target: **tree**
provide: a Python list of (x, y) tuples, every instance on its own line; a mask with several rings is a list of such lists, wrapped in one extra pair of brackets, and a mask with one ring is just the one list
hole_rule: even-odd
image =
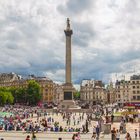
[(0, 105), (4, 105), (6, 102), (7, 98), (3, 91), (0, 91)]
[(36, 105), (41, 99), (40, 86), (36, 81), (32, 80), (28, 81), (28, 83), (27, 92), (26, 90), (27, 94), (27, 103), (30, 105)]
[(7, 97), (6, 103), (7, 101), (7, 103), (12, 104), (14, 102), (14, 98), (12, 94), (10, 93), (12, 92), (5, 92), (5, 93)]
[(80, 92), (78, 91), (76, 91), (73, 96), (74, 96), (74, 99), (79, 100), (80, 98)]
[(12, 92), (6, 91), (0, 91), (0, 105), (3, 105), (7, 103), (10, 104), (12, 104), (14, 100), (14, 98), (11, 93)]
[(15, 87), (11, 87), (10, 90), (12, 94), (14, 97), (14, 102), (17, 103), (26, 103), (26, 99), (25, 96), (26, 92), (26, 88), (21, 87), (17, 88)]

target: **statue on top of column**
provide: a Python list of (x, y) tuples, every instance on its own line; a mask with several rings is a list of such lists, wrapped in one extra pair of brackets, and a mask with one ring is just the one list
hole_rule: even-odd
[(67, 20), (67, 29), (70, 29), (70, 21), (68, 17)]

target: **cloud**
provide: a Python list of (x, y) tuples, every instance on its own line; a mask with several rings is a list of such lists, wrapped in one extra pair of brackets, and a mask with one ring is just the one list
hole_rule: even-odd
[(90, 78), (102, 80), (107, 83), (116, 73), (121, 74), (133, 73), (135, 68), (135, 72), (139, 73), (140, 63), (140, 45), (140, 21), (139, 17), (140, 9), (140, 2), (137, 0), (100, 0), (96, 1), (88, 0), (40, 0), (42, 1), (34, 0), (26, 0), (22, 1), (18, 0), (5, 0), (0, 2), (0, 33), (0, 72), (10, 72), (12, 71), (24, 75), (32, 74), (41, 75), (45, 75), (56, 81), (64, 82), (65, 78), (65, 39), (64, 30), (66, 27), (66, 18), (70, 16), (71, 26), (73, 30), (72, 41), (72, 62), (73, 82), (78, 85), (82, 79), (90, 79)]
[(58, 9), (63, 15), (65, 13), (69, 15), (73, 15), (80, 14), (86, 10), (89, 10), (92, 6), (92, 0), (85, 0), (87, 1), (83, 0), (69, 0), (64, 4), (66, 5), (60, 5), (59, 4)]

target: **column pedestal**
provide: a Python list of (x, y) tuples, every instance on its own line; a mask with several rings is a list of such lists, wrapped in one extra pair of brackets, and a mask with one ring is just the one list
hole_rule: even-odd
[(73, 94), (75, 91), (75, 89), (72, 84), (67, 84), (69, 83), (63, 85), (63, 96), (64, 94), (63, 101), (59, 104), (59, 108), (61, 109), (65, 109), (74, 108), (76, 107), (75, 102), (73, 99)]

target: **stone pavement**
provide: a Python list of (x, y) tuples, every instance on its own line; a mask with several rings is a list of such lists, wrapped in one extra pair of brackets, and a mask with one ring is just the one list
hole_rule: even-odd
[[(72, 138), (73, 133), (63, 132), (46, 132), (42, 133), (37, 133), (36, 135), (38, 139), (39, 140), (58, 140), (59, 137), (63, 138), (61, 139), (64, 140), (71, 140)], [(25, 140), (26, 136), (28, 135), (27, 133), (19, 132), (13, 131), (15, 132), (0, 132), (0, 138), (4, 138), (4, 140)], [(90, 140), (92, 135), (93, 134), (90, 133), (86, 134), (81, 134), (81, 140)], [(100, 139), (101, 140), (111, 140), (111, 134), (107, 135), (105, 135), (101, 134)], [(119, 140), (124, 140), (126, 134), (121, 134), (121, 139)], [(134, 132), (130, 133), (132, 137), (132, 140), (134, 140), (134, 133), (132, 133)], [(32, 135), (30, 134), (29, 134), (30, 136)], [(139, 140), (139, 139), (140, 138), (136, 139)]]
[[(72, 138), (73, 133), (67, 132), (40, 132), (36, 134), (38, 139), (39, 140), (58, 140), (59, 136), (60, 138), (61, 136), (62, 140), (71, 140)], [(28, 134), (26, 133), (14, 131), (10, 132), (0, 132), (0, 138), (4, 137), (4, 140), (25, 140), (25, 139)], [(127, 123), (126, 126), (127, 129), (126, 129), (131, 135), (134, 140), (134, 131), (135, 129), (139, 130), (139, 124), (137, 123), (131, 124), (133, 123)], [(60, 125), (64, 127), (69, 127), (69, 126), (66, 125), (66, 120), (63, 120), (61, 115), (60, 114), (58, 115), (50, 113), (51, 114), (46, 117), (50, 117), (50, 116), (54, 118), (54, 120), (60, 122)], [(91, 139), (93, 126), (97, 124), (97, 122), (93, 121), (89, 127), (90, 133), (86, 134), (81, 134), (81, 140), (89, 140)], [(84, 123), (85, 125), (85, 121), (87, 117), (85, 114), (84, 119), (84, 120), (80, 122), (80, 124), (74, 126), (73, 123), (73, 119), (71, 119), (71, 123), (70, 127), (77, 127), (81, 127)], [(111, 140), (111, 134), (107, 135), (101, 134), (100, 136), (100, 140)], [(113, 123), (112, 125), (112, 129), (114, 127), (117, 129), (119, 129), (120, 123)], [(125, 134), (121, 134), (121, 140), (124, 140), (125, 136)], [(30, 118), (31, 120), (36, 121), (37, 118), (36, 117), (34, 118)], [(79, 114), (80, 113), (76, 113), (76, 119), (78, 118)], [(42, 116), (41, 118), (43, 118)]]

